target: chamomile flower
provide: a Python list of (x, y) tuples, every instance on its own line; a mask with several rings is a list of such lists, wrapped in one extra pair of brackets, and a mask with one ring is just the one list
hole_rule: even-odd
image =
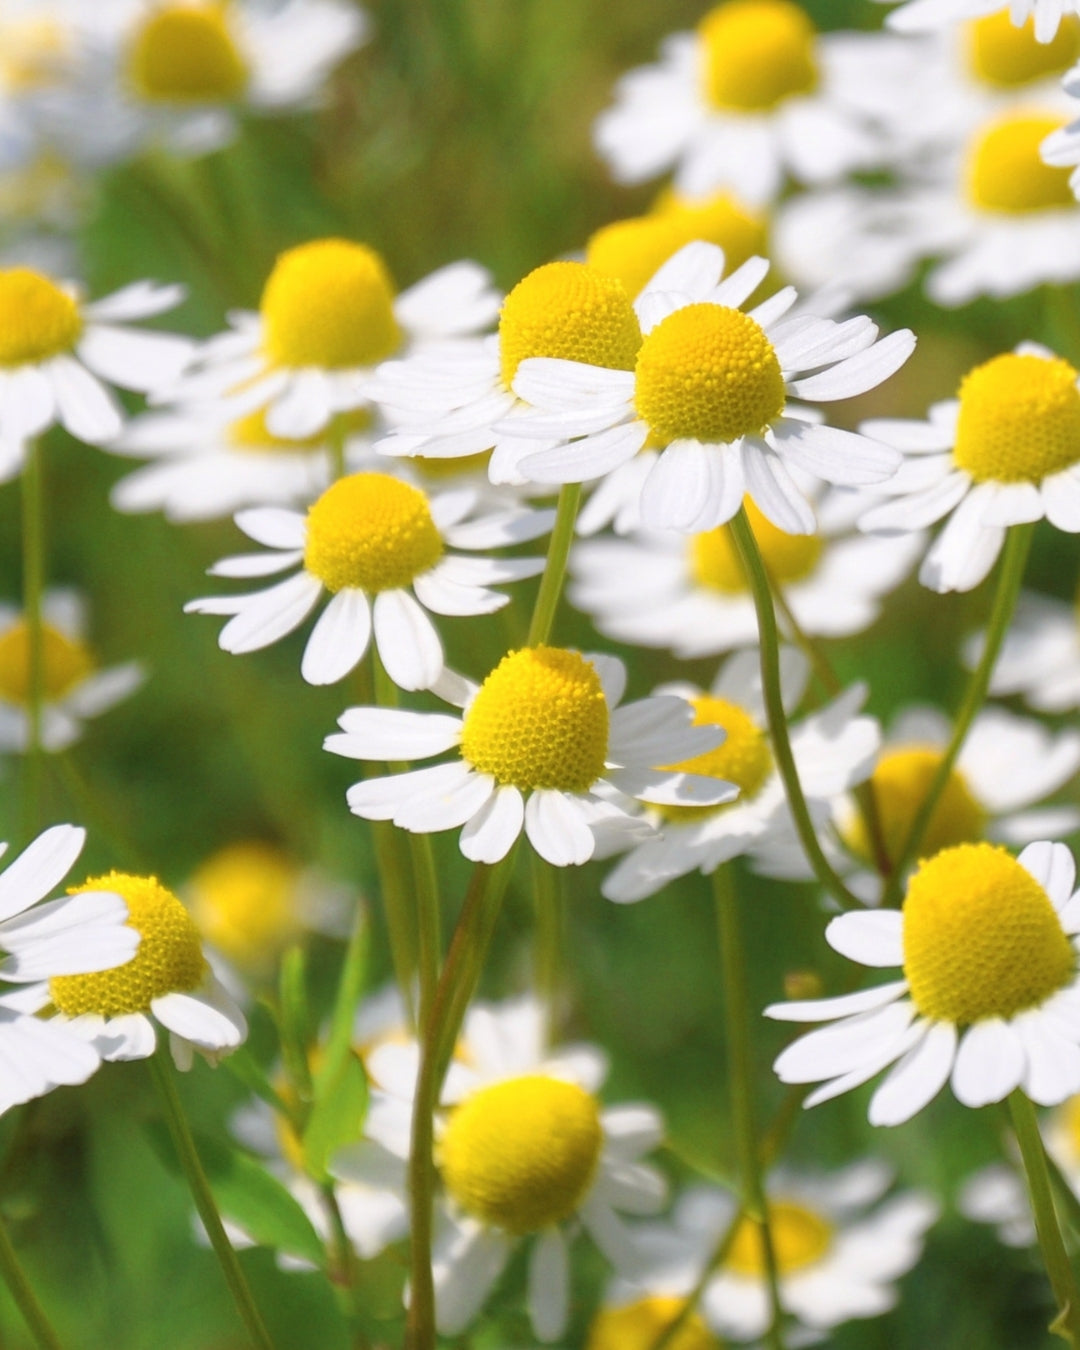
[(541, 445), (517, 464), (529, 481), (552, 484), (597, 479), (629, 463), (648, 444), (661, 450), (641, 488), (641, 523), (647, 527), (697, 533), (729, 521), (748, 492), (765, 516), (788, 533), (809, 534), (815, 529), (814, 512), (788, 466), (833, 483), (864, 486), (887, 478), (901, 462), (897, 453), (878, 442), (822, 424), (814, 412), (788, 405), (789, 396), (823, 401), (848, 398), (876, 386), (902, 365), (914, 348), (914, 334), (904, 329), (878, 340), (878, 327), (865, 315), (840, 323), (806, 314), (783, 318), (798, 297), (788, 286), (746, 313), (740, 307), (769, 271), (767, 261), (756, 257), (718, 283), (724, 264), (722, 251), (702, 242), (683, 248), (653, 279), (637, 302), (644, 335), (631, 372), (570, 359), (534, 358), (522, 362), (512, 387), (539, 411), (519, 416), (512, 423), (516, 436), (562, 440), (554, 449)]
[[(1075, 0), (906, 0), (889, 14), (886, 21), (890, 27), (898, 31), (915, 32), (933, 30), (961, 20), (1006, 12), (1014, 25), (1020, 26), (1033, 19), (1036, 39), (1042, 43), (1049, 43), (1055, 36), (1064, 16), (1079, 11)], [(883, 0), (885, 4), (896, 0)]]
[[(86, 637), (86, 607), (81, 597), (72, 591), (46, 591), (43, 602), (42, 656), (43, 660), (43, 695), (40, 736), (43, 749), (52, 752), (64, 751), (81, 737), (84, 722), (105, 712), (135, 692), (145, 680), (145, 669), (137, 662), (101, 668)], [(20, 609), (0, 604), (0, 749), (23, 754), (28, 746), (30, 730), (30, 647), (28, 626)]]
[[(590, 1322), (585, 1350), (652, 1350), (658, 1339), (681, 1315), (686, 1297), (667, 1293), (624, 1293), (620, 1291), (598, 1311)], [(668, 1343), (672, 1350), (722, 1350), (721, 1343), (709, 1329), (700, 1313), (695, 1309), (685, 1319)]]
[(271, 576), (299, 565), (299, 571), (268, 589), (237, 597), (212, 597), (190, 601), (185, 612), (233, 615), (220, 634), (220, 647), (232, 653), (250, 652), (271, 645), (300, 626), (327, 591), (330, 597), (307, 642), (301, 665), (302, 677), (311, 684), (332, 684), (347, 675), (364, 656), (372, 636), (386, 671), (401, 689), (430, 688), (443, 670), (442, 644), (425, 610), (450, 616), (492, 613), (508, 601), (490, 585), (534, 575), (543, 569), (543, 558), (470, 558), (447, 552), (447, 546), (471, 550), (491, 549), (532, 539), (551, 528), (551, 514), (520, 509), (494, 512), (467, 520), (477, 496), (468, 490), (429, 495), (399, 477), (368, 471), (337, 480), (303, 513), (283, 508), (256, 508), (238, 513), (235, 523), (251, 538), (273, 551), (224, 559), (210, 570), (212, 575), (239, 577)]
[(918, 579), (937, 592), (972, 589), (984, 579), (997, 558), (1008, 526), (1043, 519), (1072, 534), (1080, 531), (1080, 375), (1068, 362), (1042, 347), (1026, 343), (1014, 352), (997, 356), (971, 370), (962, 380), (957, 398), (932, 406), (928, 421), (876, 420), (862, 424), (866, 433), (897, 448), (905, 457), (901, 470), (880, 489), (890, 499), (871, 508), (860, 519), (861, 529), (888, 533), (922, 529), (946, 516), (950, 518), (924, 559)]
[(829, 922), (826, 941), (842, 954), (870, 968), (903, 967), (900, 980), (836, 998), (773, 1004), (764, 1015), (784, 1021), (825, 1021), (831, 1024), (797, 1039), (781, 1053), (773, 1066), (784, 1083), (823, 1083), (805, 1099), (810, 1107), (861, 1085), (889, 1066), (893, 1066), (870, 1100), (869, 1119), (875, 1125), (896, 1125), (917, 1114), (950, 1080), (955, 1097), (972, 1108), (1000, 1100), (1019, 1087), (1037, 1104), (1054, 1105), (1080, 1090), (1080, 982), (1077, 975), (1076, 935), (1080, 932), (1080, 904), (1073, 892), (1075, 865), (1066, 846), (1042, 841), (1028, 845), (1017, 860), (1002, 847), (987, 843), (961, 844), (924, 859), (909, 881), (902, 911), (880, 910), (844, 914)]
[(326, 738), (325, 749), (354, 759), (384, 761), (425, 759), (451, 750), (456, 757), (435, 766), (356, 783), (346, 794), (353, 813), (421, 833), (464, 826), (459, 840), (463, 854), (472, 860), (494, 863), (506, 855), (523, 829), (537, 853), (555, 866), (578, 865), (593, 857), (598, 834), (630, 839), (643, 828), (632, 814), (632, 799), (670, 805), (705, 806), (728, 800), (736, 793), (733, 784), (691, 772), (657, 766), (712, 750), (722, 736), (715, 728), (693, 728), (691, 706), (675, 696), (644, 699), (618, 708), (625, 685), (626, 670), (616, 658), (539, 645), (509, 652), (479, 687), (459, 677), (443, 681), (446, 697), (463, 708), (462, 716), (375, 708), (351, 708), (338, 720), (343, 732)]
[(291, 248), (279, 256), (262, 292), (259, 313), (237, 312), (229, 317), (233, 329), (203, 343), (191, 373), (164, 392), (160, 401), (212, 402), (231, 418), (265, 410), (266, 429), (276, 436), (297, 439), (315, 435), (341, 413), (370, 405), (372, 372), (378, 364), (419, 344), (456, 339), (485, 328), (495, 316), (499, 303), (483, 267), (464, 261), (445, 266), (401, 293), (396, 292), (382, 257), (366, 245), (341, 238), (323, 238)]
[[(1021, 595), (1013, 621), (1006, 635), (991, 677), (990, 691), (997, 696), (1019, 694), (1030, 707), (1040, 712), (1063, 713), (1080, 706), (1080, 620), (1076, 606), (1054, 598), (1029, 593)], [(982, 638), (969, 646), (967, 655), (972, 665), (981, 656)]]

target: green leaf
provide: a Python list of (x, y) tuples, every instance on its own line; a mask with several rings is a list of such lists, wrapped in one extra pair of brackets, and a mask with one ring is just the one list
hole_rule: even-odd
[(360, 1060), (353, 1052), (336, 1062), (328, 1062), (316, 1076), (314, 1103), (303, 1138), (304, 1155), (310, 1172), (318, 1180), (327, 1180), (327, 1164), (335, 1151), (359, 1137), (366, 1112), (368, 1095), (367, 1079)]

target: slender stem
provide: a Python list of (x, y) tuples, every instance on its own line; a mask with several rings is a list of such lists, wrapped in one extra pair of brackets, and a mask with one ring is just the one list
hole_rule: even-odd
[(18, 1259), (5, 1224), (0, 1219), (0, 1275), (41, 1350), (62, 1350), (61, 1342), (39, 1302)]
[(531, 647), (545, 644), (549, 639), (564, 580), (569, 553), (573, 540), (575, 523), (582, 492), (580, 483), (563, 484), (559, 493), (555, 522), (549, 544), (546, 562), (535, 604), (527, 638), (527, 645)]
[(544, 1006), (547, 1025), (547, 1040), (550, 1044), (554, 1040), (557, 1023), (560, 965), (562, 950), (563, 904), (562, 871), (534, 853), (532, 861), (536, 932), (535, 941), (535, 982), (537, 991)]
[(1009, 1095), (1010, 1112), (1026, 1175), (1035, 1223), (1043, 1258), (1058, 1307), (1058, 1314), (1049, 1330), (1080, 1348), (1080, 1292), (1065, 1248), (1053, 1202), (1045, 1153), (1033, 1105), (1019, 1088)]
[(195, 1204), (234, 1300), (253, 1344), (264, 1350), (273, 1350), (273, 1345), (233, 1249), (227, 1237), (177, 1092), (172, 1065), (166, 1050), (158, 1050), (148, 1061), (154, 1082), (162, 1102), (168, 1127)]
[(27, 741), (25, 751), (26, 770), (23, 801), (23, 829), (26, 836), (34, 835), (41, 826), (41, 795), (44, 764), (42, 740), (42, 714), (45, 684), (43, 621), (42, 611), (45, 580), (45, 534), (43, 469), (40, 442), (32, 438), (26, 445), (25, 462), (21, 478), (23, 585), (23, 607), (27, 638)]
[(368, 1350), (369, 1342), (360, 1325), (365, 1311), (357, 1280), (357, 1259), (342, 1216), (333, 1181), (327, 1181), (320, 1187), (330, 1220), (333, 1255), (336, 1265), (332, 1273), (332, 1281), (339, 1292), (353, 1325), (353, 1340), (354, 1350)]
[(804, 850), (817, 878), (844, 909), (862, 908), (861, 902), (851, 894), (824, 854), (802, 790), (791, 746), (780, 681), (778, 632), (769, 580), (744, 506), (728, 525), (730, 537), (750, 586), (757, 614), (761, 655), (762, 680), (772, 747), (785, 789), (789, 808)]
[(926, 830), (937, 806), (973, 721), (985, 701), (995, 663), (1015, 609), (1034, 530), (1033, 523), (1009, 528), (1003, 552), (994, 602), (979, 662), (973, 671), (956, 717), (951, 738), (938, 766), (925, 798), (920, 805), (899, 856), (883, 900), (884, 905), (896, 905), (904, 877), (916, 858)]

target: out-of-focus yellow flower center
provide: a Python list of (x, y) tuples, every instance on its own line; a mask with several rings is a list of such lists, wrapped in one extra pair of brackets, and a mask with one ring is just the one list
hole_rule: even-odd
[(509, 292), (503, 304), (499, 324), (501, 379), (509, 388), (522, 360), (534, 357), (559, 358), (616, 370), (631, 370), (641, 341), (640, 327), (625, 285), (615, 277), (604, 275), (586, 264), (572, 261), (557, 261), (533, 270)]
[(196, 4), (177, 3), (156, 8), (134, 33), (128, 57), (130, 80), (142, 98), (154, 101), (193, 103), (230, 101), (242, 95), (248, 81), (248, 67), (230, 32), (226, 5), (218, 3)]
[(150, 1010), (151, 1001), (169, 993), (192, 991), (200, 986), (208, 970), (195, 922), (178, 898), (153, 878), (114, 872), (87, 880), (82, 886), (70, 889), (69, 894), (101, 890), (118, 893), (126, 903), (130, 914), (126, 923), (141, 935), (135, 956), (125, 964), (102, 972), (52, 978), (49, 985), (53, 1005), (67, 1016), (98, 1014), (106, 1018)]
[[(88, 647), (80, 641), (67, 636), (49, 624), (42, 626), (42, 682), (44, 698), (49, 701), (60, 700), (94, 670), (94, 660)], [(0, 635), (0, 697), (12, 703), (27, 704), (30, 696), (30, 670), (29, 631), (24, 619), (19, 619)]]
[(511, 652), (490, 672), (465, 715), (461, 743), (462, 756), (479, 772), (493, 775), (499, 783), (525, 789), (552, 789), (571, 792), (585, 791), (603, 772), (608, 745), (609, 710), (600, 680), (592, 664), (575, 651), (543, 646)]
[[(620, 1307), (602, 1309), (592, 1321), (585, 1350), (651, 1350), (661, 1334), (681, 1313), (685, 1300), (671, 1295), (651, 1295)], [(694, 1310), (666, 1344), (667, 1350), (720, 1350), (721, 1343), (710, 1331), (699, 1314)]]
[(0, 366), (14, 366), (43, 360), (71, 350), (82, 331), (82, 320), (75, 300), (46, 277), (30, 269), (18, 267), (0, 271)]
[[(905, 746), (885, 751), (874, 770), (871, 779), (886, 853), (893, 862), (899, 859), (918, 811), (925, 799), (942, 758), (942, 750), (928, 746)], [(962, 773), (954, 768), (950, 773), (924, 833), (921, 851), (927, 857), (947, 847), (980, 840), (985, 833), (986, 811), (972, 793)], [(874, 855), (863, 815), (856, 814), (844, 833), (845, 841), (854, 853), (869, 861)]]
[(266, 283), (261, 300), (265, 349), (272, 362), (280, 366), (342, 369), (374, 365), (392, 354), (401, 343), (401, 332), (393, 311), (394, 287), (380, 254), (362, 244), (330, 237), (298, 246), (280, 254)]
[(244, 970), (261, 970), (270, 965), (283, 949), (303, 928), (297, 910), (298, 868), (280, 849), (260, 841), (246, 841), (225, 846), (205, 861), (192, 876), (189, 886), (191, 911), (204, 938)]
[(1012, 24), (1007, 8), (971, 21), (967, 26), (967, 53), (970, 70), (976, 78), (995, 87), (1012, 90), (1022, 85), (1064, 73), (1080, 55), (1080, 22), (1073, 16), (1063, 17), (1055, 35), (1049, 42), (1038, 42), (1035, 37), (1034, 20), (1029, 17), (1022, 26)]
[(308, 510), (304, 566), (333, 593), (348, 587), (372, 593), (408, 586), (416, 576), (432, 567), (443, 554), (443, 542), (423, 491), (383, 473), (365, 472), (352, 475), (333, 483)]
[(1057, 1114), (1057, 1118), (1065, 1138), (1070, 1157), (1068, 1161), (1058, 1156), (1058, 1163), (1067, 1166), (1080, 1157), (1080, 1095), (1074, 1095), (1064, 1103)]
[(660, 322), (644, 339), (636, 363), (635, 409), (648, 424), (653, 441), (661, 445), (685, 437), (707, 442), (731, 442), (745, 435), (760, 433), (783, 409), (786, 396), (779, 360), (762, 327), (741, 310), (709, 303), (694, 303), (676, 311)]
[[(772, 772), (774, 761), (765, 731), (745, 708), (724, 698), (702, 694), (690, 700), (694, 710), (693, 726), (720, 726), (726, 733), (724, 741), (716, 748), (675, 765), (666, 766), (669, 770), (715, 777), (736, 784), (740, 790), (737, 801), (741, 803), (751, 800), (758, 794)], [(734, 803), (723, 803), (718, 806), (700, 807), (663, 806), (658, 808), (665, 818), (677, 821), (693, 821), (723, 810)]]
[(767, 254), (767, 219), (763, 214), (752, 210), (727, 191), (704, 198), (685, 198), (669, 186), (659, 193), (651, 209), (651, 214), (679, 219), (691, 233), (690, 239), (702, 239), (719, 245), (725, 252), (726, 271), (730, 272), (751, 256)]
[(1064, 359), (1008, 353), (977, 366), (964, 377), (959, 390), (960, 407), (953, 458), (957, 466), (967, 471), (976, 482), (1036, 483), (1080, 461), (1080, 391), (1077, 387), (1078, 372)]
[(54, 83), (62, 71), (64, 59), (70, 55), (70, 42), (63, 26), (54, 19), (46, 17), (28, 17), (20, 19), (11, 18), (4, 22), (0, 34), (0, 81), (10, 92), (23, 93), (40, 89)]
[(449, 480), (464, 479), (471, 475), (481, 474), (486, 477), (491, 455), (491, 450), (484, 450), (470, 455), (450, 458), (416, 455), (410, 457), (410, 463), (423, 479), (436, 483), (443, 484)]
[[(778, 1199), (768, 1205), (770, 1229), (778, 1273), (786, 1275), (815, 1264), (825, 1256), (833, 1242), (833, 1227), (823, 1216), (799, 1203)], [(766, 1270), (761, 1224), (748, 1217), (741, 1221), (725, 1262), (725, 1268), (745, 1277), (763, 1280)]]
[(816, 33), (810, 18), (800, 6), (785, 0), (729, 0), (710, 11), (697, 27), (703, 50), (703, 79), (706, 99), (719, 109), (750, 113), (769, 110), (791, 96), (813, 92), (819, 80), (815, 53)]
[[(312, 453), (326, 448), (329, 437), (327, 429), (305, 438), (278, 437), (266, 426), (266, 409), (261, 409), (233, 421), (226, 432), (230, 447), (242, 452), (296, 454)], [(361, 408), (336, 414), (335, 423), (346, 435), (363, 432), (371, 426), (372, 415), (369, 409)]]
[(915, 1006), (923, 1017), (964, 1025), (992, 1017), (1007, 1018), (1042, 1003), (1071, 980), (1075, 965), (1073, 949), (1047, 893), (1005, 849), (985, 842), (951, 847), (922, 862), (909, 883), (903, 909), (904, 970)]
[(473, 1094), (452, 1111), (440, 1146), (440, 1166), (447, 1189), (461, 1207), (483, 1221), (516, 1234), (536, 1232), (571, 1216), (592, 1184), (604, 1138), (596, 1100), (577, 1085), (541, 1075), (530, 1075), (495, 1084)]
[(1041, 159), (1039, 151), (1042, 141), (1066, 122), (1060, 115), (1011, 113), (993, 123), (976, 137), (968, 152), (966, 176), (968, 198), (976, 208), (986, 211), (1013, 214), (1077, 206), (1069, 183), (1070, 169), (1048, 165)]
[[(770, 574), (777, 582), (788, 583), (801, 580), (812, 574), (818, 563), (824, 546), (821, 538), (814, 535), (788, 535), (764, 516), (748, 496), (743, 502), (756, 540)], [(690, 537), (688, 544), (692, 576), (699, 585), (729, 595), (744, 595), (749, 589), (726, 525)]]

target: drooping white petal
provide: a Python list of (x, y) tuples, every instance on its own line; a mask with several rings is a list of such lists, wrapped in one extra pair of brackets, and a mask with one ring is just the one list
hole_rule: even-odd
[(93, 373), (120, 387), (144, 393), (167, 386), (179, 377), (190, 361), (196, 345), (188, 338), (157, 332), (138, 332), (96, 323), (86, 329), (76, 348), (79, 357)]
[[(322, 584), (304, 570), (265, 591), (243, 598), (243, 606), (224, 627), (219, 636), (219, 647), (233, 654), (243, 654), (266, 647), (295, 630), (306, 618), (316, 604), (322, 592)], [(185, 612), (199, 612), (200, 601), (194, 601), (185, 607)]]
[(553, 790), (536, 790), (529, 797), (525, 805), (525, 828), (527, 836), (538, 854), (553, 865), (559, 867), (582, 864), (588, 861), (595, 849), (594, 838), (575, 799), (569, 794)]
[(915, 337), (911, 330), (903, 329), (888, 335), (873, 346), (819, 373), (791, 382), (791, 388), (799, 397), (815, 401), (824, 401), (849, 398), (872, 389), (889, 377), (908, 359), (915, 347)]
[(1010, 1025), (1001, 1019), (993, 1018), (975, 1023), (967, 1029), (960, 1040), (952, 1073), (952, 1089), (958, 1100), (964, 1105), (975, 1108), (1003, 1100), (1020, 1082), (1025, 1068), (1025, 1057), (1022, 1042)]
[(7, 919), (27, 909), (61, 882), (77, 859), (85, 841), (85, 829), (65, 824), (47, 828), (11, 862), (0, 876), (0, 920)]
[(471, 861), (492, 864), (504, 858), (521, 832), (524, 819), (524, 801), (519, 790), (511, 785), (499, 788), (465, 825), (459, 838), (462, 854)]
[(246, 1020), (242, 1012), (220, 986), (212, 998), (205, 994), (176, 991), (154, 998), (150, 1004), (155, 1017), (170, 1031), (205, 1050), (216, 1051), (233, 1048), (241, 1044), (246, 1036)]
[(902, 1037), (914, 1018), (914, 1008), (906, 1000), (831, 1023), (798, 1039), (781, 1052), (774, 1063), (774, 1069), (783, 1083), (812, 1082), (857, 1070), (876, 1053)]
[(423, 609), (411, 595), (401, 589), (379, 592), (375, 599), (373, 610), (374, 635), (379, 654), (388, 675), (399, 688), (406, 690), (430, 689), (439, 676), (444, 666), (442, 645), (437, 632)]
[(696, 441), (673, 441), (657, 458), (642, 489), (641, 518), (645, 527), (693, 533), (710, 529), (731, 519), (741, 504), (744, 491), (744, 479), (741, 457), (733, 447), (706, 446)]
[(872, 1097), (868, 1115), (871, 1124), (884, 1126), (900, 1124), (912, 1117), (938, 1093), (950, 1076), (956, 1054), (957, 1032), (952, 1023), (936, 1023), (931, 1025), (926, 1035), (898, 1062)]
[(903, 965), (903, 915), (899, 911), (878, 910), (848, 913), (832, 919), (826, 929), (826, 939), (835, 950), (853, 960), (870, 967), (895, 967)]
[(328, 685), (337, 682), (355, 668), (366, 652), (371, 634), (371, 609), (367, 596), (359, 589), (348, 587), (333, 596), (316, 622), (306, 644), (301, 663), (301, 677), (311, 685)]
[(49, 362), (47, 368), (56, 402), (60, 422), (73, 436), (90, 444), (102, 444), (119, 434), (123, 424), (122, 412), (115, 398), (99, 380), (77, 361), (68, 356), (57, 356)]
[(533, 1331), (541, 1342), (547, 1343), (560, 1339), (565, 1329), (568, 1314), (569, 1292), (569, 1263), (565, 1240), (556, 1226), (542, 1233), (534, 1243), (528, 1270), (528, 1308)]
[(1076, 865), (1071, 851), (1066, 845), (1047, 841), (1040, 841), (1029, 844), (1020, 854), (1017, 861), (1047, 893), (1056, 909), (1060, 910), (1072, 895), (1076, 876)]
[(288, 550), (303, 550), (306, 537), (305, 518), (300, 512), (280, 507), (255, 507), (238, 512), (234, 518), (237, 526), (254, 541), (270, 548)]

